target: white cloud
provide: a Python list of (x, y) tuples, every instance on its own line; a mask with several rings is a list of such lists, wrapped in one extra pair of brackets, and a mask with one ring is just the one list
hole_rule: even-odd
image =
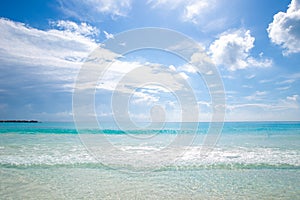
[(181, 14), (181, 20), (191, 22), (196, 24), (200, 21), (199, 19), (204, 16), (215, 7), (217, 2), (214, 0), (148, 0), (148, 4), (152, 5), (152, 9), (153, 8), (163, 7), (169, 10), (177, 9), (178, 8), (183, 11)]
[(186, 73), (182, 72), (179, 73), (179, 74), (183, 79), (187, 80), (189, 77)]
[(252, 79), (256, 77), (257, 76), (253, 74), (251, 75), (246, 76), (246, 79)]
[(200, 105), (205, 106), (209, 108), (210, 108), (212, 103), (209, 101), (198, 101), (197, 103)]
[[(133, 62), (129, 62), (125, 61), (115, 60), (114, 62), (110, 63), (109, 67), (103, 74), (96, 89), (102, 89), (106, 90), (124, 92), (124, 93), (131, 92), (132, 88), (139, 88), (145, 83), (155, 83), (164, 85), (171, 90), (181, 92), (179, 91), (185, 90), (187, 82), (181, 80), (190, 78), (187, 74), (181, 71), (180, 72), (174, 71), (175, 67), (173, 66), (166, 67), (166, 66), (160, 64), (145, 62), (147, 63)], [(156, 87), (154, 89), (150, 86), (142, 86), (148, 93), (158, 91)], [(171, 92), (169, 91), (164, 91), (160, 88), (159, 92)]]
[(107, 13), (118, 16), (126, 16), (128, 11), (131, 9), (131, 0), (91, 0), (87, 1), (91, 6), (95, 6), (96, 10), (103, 13)]
[(213, 75), (213, 71), (211, 70), (208, 71), (204, 74), (209, 75)]
[(169, 91), (169, 90), (161, 86), (155, 85), (145, 85), (141, 91), (150, 93), (155, 94), (156, 94), (164, 92), (162, 93), (168, 93)]
[(278, 45), (282, 46), (282, 48), (284, 48), (283, 54), (286, 55), (293, 53), (299, 53), (300, 51), (300, 1), (298, 0), (292, 0), (290, 5), (286, 12), (279, 12), (273, 16), (273, 22), (269, 24), (269, 26), (267, 30), (270, 38), (272, 42)]
[(112, 92), (116, 88), (119, 82), (126, 74), (135, 69), (143, 66), (143, 65), (137, 62), (127, 62), (123, 61), (123, 62), (117, 60), (110, 65), (110, 66), (101, 78), (101, 83), (96, 87), (99, 89), (111, 90)]
[(92, 36), (90, 37), (96, 36), (99, 34), (99, 30), (97, 28), (90, 25), (84, 22), (81, 22), (80, 24), (70, 21), (58, 20), (60, 21), (51, 22), (52, 25), (60, 30), (65, 31), (67, 31), (78, 35), (87, 36)]
[(253, 88), (253, 86), (249, 85), (242, 85), (243, 88)]
[(288, 79), (278, 82), (275, 83), (279, 85), (286, 84), (290, 84), (295, 82), (295, 80), (293, 79)]
[(177, 0), (148, 0), (148, 2), (147, 3), (152, 5), (152, 8), (155, 8), (163, 6), (169, 6), (169, 9), (174, 9), (178, 7), (184, 3), (184, 2), (188, 2), (189, 1)]
[(255, 93), (249, 96), (244, 97), (248, 100), (260, 100), (261, 98), (267, 94), (267, 92), (265, 91), (256, 91)]
[(177, 69), (173, 66), (175, 65), (170, 65), (169, 68), (171, 71), (175, 72), (176, 70)]
[(181, 66), (177, 69), (180, 71), (186, 72), (194, 74), (198, 71), (191, 65), (189, 64), (185, 64)]
[[(20, 70), (29, 77), (33, 75), (33, 74), (41, 79), (52, 80), (59, 80), (64, 82), (69, 87), (74, 80), (81, 65), (92, 50), (99, 46), (98, 45), (91, 36), (97, 33), (97, 29), (86, 24), (78, 24), (68, 21), (60, 21), (55, 24), (60, 26), (61, 30), (54, 29), (46, 30), (42, 30), (36, 29), (22, 23), (16, 22), (6, 19), (0, 18), (0, 28), (1, 32), (0, 43), (0, 59), (3, 72), (12, 70), (7, 66), (14, 66), (14, 71)], [(65, 88), (63, 84), (58, 85), (63, 88)]]
[(196, 1), (192, 1), (186, 5), (183, 16), (183, 19), (186, 21), (191, 21), (195, 23), (197, 23), (197, 18), (198, 18), (200, 14), (206, 13), (207, 11), (213, 9), (211, 8), (215, 5), (215, 1), (213, 0), (198, 0)]
[(293, 96), (288, 96), (284, 99), (281, 99), (277, 102), (272, 104), (256, 103), (237, 104), (235, 105), (227, 105), (227, 108), (230, 110), (247, 107), (256, 107), (266, 109), (270, 111), (274, 111), (292, 109), (299, 109), (299, 102), (298, 104), (299, 95), (291, 95)]
[(289, 96), (288, 95), (287, 100), (296, 102), (298, 99), (299, 95), (292, 95), (294, 96)]
[(272, 66), (272, 62), (273, 63), (271, 59), (262, 59), (258, 60), (250, 56), (250, 57), (247, 58), (247, 62), (248, 66), (263, 67), (268, 67)]
[(273, 80), (267, 79), (262, 79), (264, 80), (260, 80), (259, 83), (263, 83), (261, 84), (273, 82)]
[(235, 77), (231, 75), (222, 75), (222, 78), (227, 79), (232, 79), (230, 80), (235, 79)]
[(258, 60), (251, 56), (250, 52), (254, 45), (255, 38), (250, 35), (250, 30), (239, 29), (239, 30), (232, 31), (226, 32), (220, 35), (219, 38), (212, 43), (209, 48), (210, 53), (214, 62), (218, 65), (222, 65), (226, 67), (232, 71), (239, 69), (244, 69), (248, 67), (268, 67), (272, 65), (272, 61), (269, 59), (262, 59)]
[(0, 51), (2, 52), (1, 59), (7, 62), (16, 62), (20, 64), (43, 66), (57, 66), (64, 67), (80, 63), (84, 60), (89, 53), (98, 46), (93, 39), (79, 34), (80, 28), (78, 27), (77, 31), (73, 32), (62, 30), (51, 29), (46, 31), (29, 27), (22, 23), (16, 22), (1, 18), (0, 21), (1, 36), (0, 41)]
[(282, 99), (277, 100), (272, 103), (255, 103), (235, 104), (231, 104), (226, 105), (227, 110), (226, 115), (226, 119), (229, 121), (255, 121), (266, 120), (279, 121), (300, 120), (300, 114), (299, 95), (291, 95), (293, 96), (288, 96)]
[(132, 1), (130, 0), (88, 0), (84, 1), (78, 0), (58, 0), (61, 8), (64, 13), (69, 16), (75, 17), (81, 20), (85, 20), (87, 19), (91, 20), (95, 20), (97, 14), (108, 14), (112, 16), (112, 17), (127, 16), (128, 13), (131, 9), (131, 5)]
[(32, 117), (35, 118), (36, 118), (42, 121), (57, 121), (57, 119), (61, 120), (62, 121), (72, 121), (73, 119), (73, 115), (72, 111), (59, 111), (61, 112), (50, 113), (46, 112), (36, 113), (32, 114)]
[(272, 105), (272, 109), (275, 110), (282, 110), (291, 109), (298, 110), (299, 113), (299, 106), (300, 108), (299, 104), (298, 99), (299, 101), (299, 95), (291, 95), (293, 96), (288, 96), (284, 99), (280, 100), (278, 104), (274, 105)]
[(159, 96), (140, 91), (139, 92), (135, 92), (132, 97), (133, 98), (132, 102), (135, 104), (139, 104), (140, 103), (144, 104), (151, 105), (156, 102), (158, 102), (160, 98), (159, 97)]
[(257, 108), (270, 109), (272, 108), (272, 106), (268, 104), (258, 103), (248, 103), (244, 104), (240, 104), (230, 105), (226, 105), (226, 108), (231, 111), (242, 108), (257, 107)]
[(109, 33), (105, 31), (102, 32), (105, 34), (106, 39), (114, 39), (114, 35)]
[(279, 87), (275, 89), (278, 90), (282, 90), (280, 91), (285, 90), (291, 89), (290, 88), (290, 86), (287, 86), (283, 87)]

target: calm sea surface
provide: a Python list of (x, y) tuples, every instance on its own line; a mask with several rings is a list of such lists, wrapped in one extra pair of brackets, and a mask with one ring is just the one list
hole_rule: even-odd
[[(90, 129), (84, 130), (78, 134), (73, 123), (65, 123), (43, 122), (41, 123), (0, 123), (0, 199), (300, 199), (300, 122), (253, 122), (225, 123), (221, 134), (216, 145), (207, 148), (203, 146), (210, 123), (199, 123), (198, 129), (194, 132), (188, 129), (180, 130), (180, 123), (167, 123), (162, 130), (147, 130), (141, 129), (123, 131), (108, 123), (103, 125), (101, 130)], [(175, 140), (183, 141), (192, 138), (191, 142), (174, 143)]]

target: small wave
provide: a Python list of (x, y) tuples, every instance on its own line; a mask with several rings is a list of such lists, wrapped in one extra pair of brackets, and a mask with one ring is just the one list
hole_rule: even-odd
[(285, 163), (279, 164), (257, 163), (253, 164), (245, 163), (218, 163), (214, 164), (194, 165), (176, 166), (178, 165), (170, 166), (165, 166), (160, 168), (154, 171), (169, 171), (173, 170), (178, 171), (184, 171), (203, 170), (211, 170), (218, 169), (229, 170), (248, 169), (258, 169), (256, 170), (265, 169), (300, 169), (300, 166), (288, 164), (283, 164)]
[[(97, 166), (105, 166), (101, 162), (109, 167), (118, 168), (148, 168), (159, 168), (167, 166), (171, 169), (214, 169), (219, 168), (223, 169), (272, 168), (300, 168), (299, 151), (295, 150), (286, 150), (274, 148), (239, 148), (239, 147), (227, 149), (228, 148), (216, 148), (204, 157), (201, 153), (201, 147), (190, 147), (183, 149), (178, 148), (171, 149), (163, 154), (159, 150), (160, 148), (149, 145), (141, 146), (121, 145), (116, 147), (115, 151), (110, 151), (105, 154), (100, 150), (98, 155), (98, 160), (91, 155), (83, 146), (77, 145), (60, 145), (56, 146), (40, 145), (28, 146), (9, 146), (1, 150), (0, 161), (0, 166), (5, 167), (17, 167), (44, 166), (48, 167), (53, 166)], [(171, 157), (177, 151), (185, 152), (181, 157)]]
[(93, 163), (66, 163), (62, 164), (62, 163), (58, 164), (52, 163), (28, 163), (24, 164), (12, 163), (0, 163), (0, 168), (15, 168), (19, 169), (34, 168), (83, 168), (94, 169), (117, 170), (140, 171), (152, 171), (156, 172), (171, 171), (180, 171), (215, 170), (243, 170), (252, 169), (256, 170), (271, 169), (287, 169), (300, 170), (300, 166), (287, 164), (284, 163), (280, 164), (257, 163), (253, 164), (245, 163), (219, 163), (213, 164), (191, 165), (179, 165), (155, 166), (149, 166), (139, 167), (128, 165), (105, 165), (101, 163), (97, 163), (91, 162)]

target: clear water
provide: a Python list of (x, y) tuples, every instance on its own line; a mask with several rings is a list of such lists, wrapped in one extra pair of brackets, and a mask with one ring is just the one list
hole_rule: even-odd
[[(168, 123), (163, 130), (132, 130), (128, 132), (119, 130), (113, 124), (105, 124), (102, 130), (87, 130), (83, 137), (93, 140), (99, 136), (104, 136), (115, 148), (110, 152), (98, 151), (98, 145), (93, 151), (85, 146), (72, 123), (52, 123), (45, 122), (36, 124), (0, 123), (0, 199), (300, 199), (300, 122), (265, 122), (225, 123), (222, 134), (216, 146), (204, 155), (203, 153), (202, 144), (209, 126), (209, 123), (200, 123), (193, 144), (184, 146), (180, 145), (164, 154), (160, 152), (169, 143), (177, 137), (179, 124), (175, 123)], [(183, 152), (180, 156), (165, 162), (162, 158), (166, 158), (177, 152)], [(188, 129), (180, 133), (186, 135), (191, 134)]]

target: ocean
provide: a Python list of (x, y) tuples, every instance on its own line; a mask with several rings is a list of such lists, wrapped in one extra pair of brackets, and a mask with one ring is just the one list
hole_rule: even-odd
[[(192, 132), (187, 128), (179, 132), (180, 123), (166, 123), (163, 129), (152, 129), (120, 130), (114, 125), (107, 123), (102, 126), (101, 130), (90, 129), (82, 130), (79, 135), (74, 124), (70, 122), (44, 122), (40, 123), (0, 123), (0, 199), (300, 199), (300, 122), (225, 122), (220, 136), (216, 136), (217, 143), (208, 147), (203, 146), (210, 123), (199, 123), (196, 132)], [(175, 139), (192, 138), (191, 142), (174, 144)]]

